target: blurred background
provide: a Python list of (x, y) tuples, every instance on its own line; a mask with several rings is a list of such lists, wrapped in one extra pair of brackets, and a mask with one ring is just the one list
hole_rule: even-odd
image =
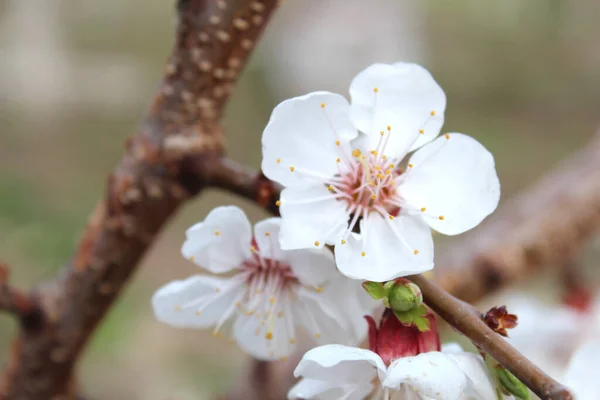
[[(600, 121), (600, 47), (599, 2), (588, 0), (458, 0), (451, 2), (409, 0), (286, 0), (267, 30), (228, 107), (226, 125), (230, 156), (254, 167), (260, 166), (260, 135), (273, 107), (283, 99), (318, 89), (345, 93), (353, 75), (374, 62), (415, 61), (426, 65), (448, 96), (445, 130), (468, 133), (483, 143), (495, 156), (503, 189), (502, 202), (526, 187), (593, 136)], [(91, 210), (103, 192), (108, 172), (122, 155), (124, 139), (133, 133), (160, 79), (173, 38), (175, 19), (173, 1), (0, 0), (0, 258), (12, 266), (14, 284), (27, 288), (52, 277), (69, 258)], [(192, 202), (172, 221), (94, 338), (81, 364), (80, 380), (89, 393), (105, 399), (203, 399), (228, 388), (247, 360), (236, 347), (215, 340), (209, 332), (178, 330), (155, 322), (150, 307), (150, 296), (161, 284), (199, 272), (178, 253), (187, 227), (204, 218), (212, 207), (226, 203), (241, 204), (255, 221), (264, 215), (253, 206), (217, 192), (209, 192)], [(16, 327), (10, 318), (0, 314), (0, 360), (4, 355)], [(599, 238), (588, 245), (581, 259), (595, 280), (593, 260), (600, 254)], [(552, 298), (552, 274), (535, 285), (545, 302)], [(438, 246), (451, 245), (452, 240), (442, 239)]]

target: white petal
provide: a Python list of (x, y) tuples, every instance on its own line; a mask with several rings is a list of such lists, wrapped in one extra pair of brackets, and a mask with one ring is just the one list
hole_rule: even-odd
[[(262, 138), (263, 153), (262, 170), (267, 177), (285, 186), (291, 186), (316, 181), (302, 174), (302, 171), (309, 171), (327, 178), (337, 174), (337, 167), (336, 158), (340, 156), (340, 149), (345, 145), (337, 146), (336, 140), (347, 142), (357, 136), (356, 130), (350, 122), (349, 113), (350, 106), (343, 96), (327, 92), (316, 92), (290, 99), (279, 104), (274, 110)], [(294, 172), (290, 171), (291, 166), (295, 168)]]
[[(276, 318), (262, 320), (254, 315), (240, 315), (235, 322), (233, 329), (235, 339), (243, 350), (257, 359), (266, 360), (277, 360), (292, 354), (296, 347), (295, 340), (290, 343), (290, 339), (294, 338), (294, 332), (289, 332), (286, 328), (286, 323), (285, 318)], [(272, 329), (272, 337), (267, 340), (266, 333), (270, 326)]]
[(464, 232), (476, 226), (488, 215), (496, 209), (500, 196), (500, 186), (493, 157), (479, 142), (468, 136), (456, 133), (448, 135), (449, 139), (443, 136), (419, 150), (411, 157), (410, 163), (413, 167), (408, 170), (397, 191), (404, 200), (418, 210), (424, 207), (427, 211), (421, 214), (432, 228), (444, 234), (452, 235)]
[(334, 400), (338, 400), (342, 398), (348, 400), (364, 400), (374, 388), (371, 384), (355, 385), (345, 385), (341, 386), (333, 384), (329, 382), (309, 379), (302, 379), (288, 392), (288, 399), (292, 400), (297, 399), (303, 399)]
[(244, 212), (236, 206), (222, 206), (214, 209), (209, 213), (204, 221), (195, 225), (187, 230), (186, 234), (187, 238), (181, 249), (183, 256), (191, 260), (196, 264), (214, 273), (223, 273), (239, 267), (245, 260), (251, 258), (250, 248), (252, 237), (252, 231), (251, 226)]
[(421, 273), (433, 268), (433, 242), (430, 229), (420, 218), (407, 215), (401, 215), (391, 220), (376, 213), (371, 213), (366, 220), (361, 221), (361, 235), (352, 234), (344, 245), (339, 244), (335, 246), (336, 261), (340, 272), (351, 278), (381, 282), (407, 275)]
[(339, 273), (336, 268), (332, 252), (328, 249), (323, 247), (318, 249), (311, 249), (291, 250), (285, 251), (284, 256), (289, 263), (295, 275), (300, 280), (302, 284), (311, 286), (318, 287), (339, 276)]
[(468, 392), (470, 395), (469, 400), (483, 400), (494, 399), (496, 395), (496, 388), (492, 377), (491, 377), (481, 356), (477, 354), (466, 352), (456, 352), (458, 353), (446, 354), (456, 362), (461, 370), (468, 378)]
[[(215, 324), (235, 299), (239, 291), (225, 293), (217, 292), (217, 288), (222, 290), (230, 285), (231, 280), (207, 276), (194, 276), (184, 280), (171, 282), (159, 289), (152, 297), (152, 304), (155, 315), (158, 320), (175, 327), (206, 328)], [(200, 303), (194, 301), (204, 297), (211, 302), (198, 313)]]
[(386, 368), (381, 359), (377, 354), (368, 350), (340, 345), (333, 344), (318, 347), (309, 351), (305, 354), (294, 372), (294, 376), (321, 380), (341, 385), (350, 384), (362, 385), (370, 382), (377, 377), (381, 380), (385, 379), (386, 373)]
[(394, 157), (403, 157), (406, 153), (419, 147), (436, 137), (439, 133), (444, 121), (444, 113), (446, 106), (446, 98), (444, 92), (426, 69), (417, 64), (405, 63), (399, 63), (392, 65), (375, 63), (357, 75), (351, 83), (350, 92), (352, 103), (351, 117), (356, 127), (367, 135), (368, 144), (366, 150), (375, 149), (380, 137), (379, 132), (387, 132), (387, 127), (391, 126), (391, 135), (385, 150), (386, 155)]
[(265, 220), (264, 220), (257, 223), (254, 228), (255, 236), (259, 251), (263, 258), (278, 260), (284, 260), (284, 253), (281, 248), (279, 241), (281, 222), (281, 218), (270, 218)]
[(457, 400), (466, 389), (468, 384), (467, 378), (464, 373), (460, 370), (456, 362), (447, 355), (440, 352), (429, 352), (420, 354), (414, 357), (399, 358), (392, 363), (388, 369), (388, 373), (387, 377), (383, 382), (383, 386), (393, 389), (398, 390), (401, 384), (406, 384), (412, 387), (422, 395), (428, 396), (437, 400)]
[(463, 353), (464, 351), (461, 345), (455, 342), (452, 342), (448, 343), (442, 344), (442, 349), (440, 350), (444, 353), (449, 354)]
[(593, 400), (597, 399), (600, 392), (600, 381), (598, 378), (598, 368), (600, 365), (600, 341), (593, 341), (580, 346), (576, 353), (572, 357), (563, 382), (570, 388), (571, 388), (576, 400)]
[(309, 186), (288, 188), (282, 190), (280, 211), (283, 219), (281, 229), (280, 242), (283, 249), (295, 249), (321, 247), (326, 243), (335, 243), (347, 228), (349, 217), (345, 203), (335, 199), (325, 186), (318, 184)]

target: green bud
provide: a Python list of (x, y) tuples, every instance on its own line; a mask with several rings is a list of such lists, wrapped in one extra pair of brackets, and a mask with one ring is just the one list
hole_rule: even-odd
[(397, 312), (404, 312), (412, 310), (420, 306), (423, 300), (421, 291), (418, 286), (411, 282), (407, 281), (402, 282), (396, 281), (394, 285), (389, 290), (388, 296), (390, 308)]
[(528, 388), (509, 371), (500, 365), (498, 365), (493, 369), (501, 384), (502, 387), (519, 399), (526, 400), (530, 400), (530, 393)]
[(386, 297), (387, 293), (387, 291), (382, 283), (367, 281), (366, 281), (362, 283), (362, 285), (365, 290), (373, 299), (378, 300), (384, 297)]

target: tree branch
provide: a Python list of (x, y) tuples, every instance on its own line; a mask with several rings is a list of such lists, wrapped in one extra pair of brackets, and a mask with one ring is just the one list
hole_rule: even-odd
[(421, 289), (425, 303), (442, 318), (464, 335), (485, 352), (490, 355), (511, 372), (538, 396), (545, 400), (573, 400), (572, 396), (565, 387), (547, 375), (483, 322), (481, 315), (473, 306), (458, 299), (421, 275), (414, 275), (407, 277)]
[(16, 317), (19, 321), (23, 329), (29, 331), (33, 331), (39, 327), (42, 321), (40, 309), (33, 298), (28, 294), (21, 291), (9, 285), (8, 281), (9, 275), (9, 269), (7, 265), (0, 263), (0, 311), (8, 312)]
[(74, 398), (73, 368), (93, 332), (134, 271), (159, 231), (180, 205), (206, 187), (206, 174), (198, 165), (208, 166), (221, 157), (224, 150), (220, 119), (225, 104), (245, 63), (277, 4), (277, 0), (178, 0), (179, 22), (174, 49), (168, 61), (163, 80), (145, 118), (140, 124), (137, 134), (127, 142), (125, 155), (109, 177), (105, 196), (99, 203), (90, 220), (73, 258), (59, 278), (36, 288), (34, 292), (44, 316), (42, 329), (32, 333), (22, 330), (14, 343), (4, 374), (0, 378), (0, 399), (48, 400), (60, 395), (62, 399)]

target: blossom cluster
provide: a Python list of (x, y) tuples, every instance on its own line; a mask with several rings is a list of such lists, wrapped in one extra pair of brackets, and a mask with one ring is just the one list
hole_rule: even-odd
[[(289, 393), (289, 398), (340, 399), (362, 399), (368, 397), (387, 399), (493, 399), (497, 392), (481, 357), (454, 347), (441, 349), (433, 315), (428, 310), (429, 332), (399, 321), (394, 314), (385, 313), (378, 324), (369, 316), (367, 324), (362, 317), (371, 315), (378, 304), (362, 288), (362, 281), (387, 282), (408, 275), (421, 273), (434, 268), (432, 230), (454, 236), (475, 227), (497, 207), (501, 191), (493, 157), (477, 140), (460, 133), (441, 133), (446, 105), (445, 93), (427, 70), (413, 63), (374, 64), (358, 74), (349, 85), (350, 101), (338, 94), (319, 91), (284, 101), (275, 108), (262, 136), (262, 170), (266, 177), (283, 186), (279, 203), (281, 217), (264, 220), (252, 227), (243, 211), (235, 206), (220, 206), (187, 231), (181, 254), (193, 263), (217, 276), (200, 275), (166, 284), (151, 299), (157, 319), (175, 327), (212, 328), (215, 335), (228, 335), (252, 356), (266, 360), (284, 359), (294, 351), (301, 330), (321, 346), (307, 352), (294, 373), (303, 378)], [(369, 326), (370, 351), (356, 348), (366, 335)]]

